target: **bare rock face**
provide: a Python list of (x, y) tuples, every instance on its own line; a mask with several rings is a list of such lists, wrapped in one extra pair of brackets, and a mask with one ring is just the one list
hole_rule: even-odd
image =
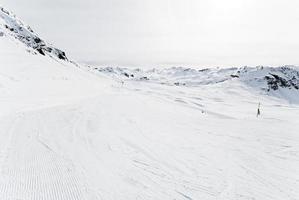
[(290, 79), (288, 80), (279, 76), (274, 74), (270, 74), (270, 76), (265, 76), (265, 80), (266, 80), (269, 87), (268, 91), (269, 90), (278, 90), (279, 88), (279, 87), (292, 89), (293, 88), (298, 90), (299, 88), (296, 77), (293, 77), (293, 79)]
[(1, 7), (0, 8), (0, 36), (4, 36), (4, 34), (12, 37), (20, 41), (21, 42), (29, 48), (35, 50), (33, 51), (42, 55), (48, 55), (61, 60), (68, 60), (67, 56), (66, 56), (65, 52), (62, 51), (58, 49), (47, 43), (36, 34), (30, 27), (26, 25), (13, 14), (5, 9)]
[(268, 91), (273, 90), (277, 90), (280, 88), (286, 88), (299, 90), (299, 72), (287, 67), (283, 67), (278, 69), (278, 71), (283, 75), (278, 75), (273, 73), (269, 73), (269, 75), (265, 76), (265, 80), (267, 81), (268, 87)]

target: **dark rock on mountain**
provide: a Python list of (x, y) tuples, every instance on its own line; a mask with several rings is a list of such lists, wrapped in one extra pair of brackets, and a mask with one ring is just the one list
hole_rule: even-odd
[(55, 58), (57, 58), (61, 60), (68, 60), (66, 55), (65, 52), (58, 49), (47, 43), (43, 40), (28, 26), (24, 25), (24, 23), (18, 19), (17, 19), (15, 15), (1, 7), (0, 8), (0, 18), (3, 19), (4, 23), (2, 28), (0, 23), (0, 27), (0, 36), (7, 35), (12, 37), (21, 42), (25, 45), (30, 49), (32, 49), (42, 55), (49, 55)]
[(291, 89), (293, 88), (298, 90), (299, 88), (298, 81), (296, 77), (295, 76), (291, 79), (288, 80), (279, 76), (275, 74), (270, 73), (269, 72), (270, 76), (265, 76), (265, 80), (266, 80), (269, 87), (268, 90), (269, 92), (272, 88), (272, 90), (278, 90), (280, 86), (282, 88), (287, 88)]

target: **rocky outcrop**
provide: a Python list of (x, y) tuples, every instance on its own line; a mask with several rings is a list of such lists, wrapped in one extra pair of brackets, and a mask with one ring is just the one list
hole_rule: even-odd
[(61, 60), (68, 60), (68, 59), (65, 53), (57, 48), (56, 48), (51, 45), (47, 43), (36, 34), (30, 27), (26, 25), (13, 14), (5, 9), (0, 7), (0, 36), (2, 36), (7, 35), (12, 37), (21, 42), (34, 52), (46, 56), (44, 55), (49, 55), (53, 57), (57, 58)]

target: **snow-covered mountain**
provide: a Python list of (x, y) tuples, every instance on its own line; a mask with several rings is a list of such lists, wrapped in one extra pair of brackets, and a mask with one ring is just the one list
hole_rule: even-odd
[(33, 53), (38, 53), (42, 55), (46, 54), (62, 60), (67, 60), (67, 58), (64, 52), (58, 49), (47, 43), (36, 34), (29, 26), (25, 24), (20, 20), (11, 12), (1, 7), (0, 8), (0, 36), (4, 36), (7, 35), (12, 37), (20, 41), (25, 45), (27, 46), (29, 51)]
[[(79, 66), (59, 57), (58, 50), (42, 40), (34, 41), (39, 37), (9, 12), (0, 8), (0, 200), (84, 200), (126, 200), (130, 199), (187, 200), (246, 200), (250, 199), (263, 200), (299, 200), (299, 140), (298, 71), (296, 67), (287, 66), (279, 68), (261, 67), (255, 68), (207, 69), (201, 70), (182, 68), (156, 69), (147, 71), (118, 68), (104, 68)], [(261, 115), (257, 116), (258, 103)]]
[(113, 77), (117, 76), (126, 80), (147, 81), (163, 84), (189, 86), (195, 87), (199, 85), (215, 84), (221, 82), (228, 81), (235, 78), (248, 83), (253, 82), (260, 83), (261, 89), (269, 91), (272, 90), (277, 90), (281, 88), (295, 89), (299, 90), (299, 67), (291, 66), (275, 67), (277, 68), (260, 66), (255, 68), (251, 67), (234, 68), (220, 69), (219, 68), (213, 69), (202, 69), (198, 70), (190, 68), (178, 67), (163, 69), (153, 69), (145, 71), (141, 69), (115, 68), (108, 67), (102, 68), (93, 67), (93, 69)]
[(248, 86), (255, 90), (264, 94), (275, 96), (290, 100), (290, 102), (298, 102), (299, 96), (299, 68), (295, 66), (269, 67), (265, 67), (261, 66), (255, 67), (228, 68), (222, 69), (216, 68), (208, 69), (197, 69), (178, 67), (159, 69), (154, 69), (148, 70), (123, 68), (115, 67), (116, 68), (108, 67), (95, 67), (87, 66), (90, 70), (96, 73), (102, 73), (110, 77), (123, 81), (140, 81), (165, 85), (181, 86), (188, 87), (197, 87), (207, 85), (212, 85), (225, 82), (231, 83), (236, 81)]

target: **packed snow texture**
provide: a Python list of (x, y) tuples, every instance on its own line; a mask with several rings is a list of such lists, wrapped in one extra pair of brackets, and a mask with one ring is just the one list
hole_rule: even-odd
[[(135, 199), (226, 200), (231, 199), (246, 200), (250, 199), (263, 200), (299, 200), (299, 122), (298, 89), (292, 84), (293, 76), (297, 77), (296, 67), (270, 68), (214, 69), (200, 71), (191, 69), (177, 68), (144, 72), (140, 70), (134, 71), (77, 66), (66, 61), (27, 52), (31, 48), (2, 27), (0, 37), (0, 196), (0, 200), (76, 200), (122, 200)], [(268, 87), (272, 85), (272, 78), (277, 81), (278, 89)], [(257, 109), (259, 101), (261, 114), (257, 118)], [(285, 79), (288, 85), (284, 85), (281, 78)]]

